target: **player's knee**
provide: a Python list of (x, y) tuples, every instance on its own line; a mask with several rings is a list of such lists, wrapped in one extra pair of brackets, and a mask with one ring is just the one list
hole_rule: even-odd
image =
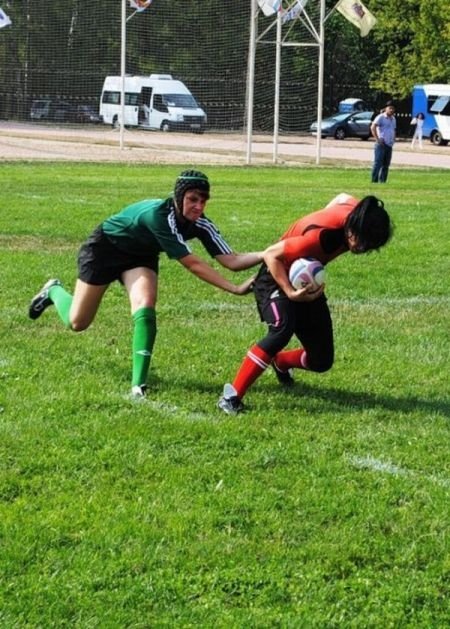
[(89, 327), (90, 323), (90, 321), (84, 320), (81, 318), (75, 318), (70, 320), (70, 329), (75, 332), (81, 332), (85, 330)]
[(270, 356), (275, 356), (278, 352), (284, 349), (289, 342), (292, 335), (290, 334), (285, 336), (281, 335), (276, 335), (270, 334), (257, 344)]
[(323, 373), (331, 369), (334, 361), (332, 356), (328, 357), (312, 357), (308, 354), (307, 361), (308, 369), (315, 372), (319, 373)]

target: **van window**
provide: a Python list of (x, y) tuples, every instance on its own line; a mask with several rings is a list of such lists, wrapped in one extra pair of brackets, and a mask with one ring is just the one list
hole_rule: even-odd
[(435, 113), (439, 113), (445, 115), (450, 115), (450, 106), (449, 108), (450, 100), (450, 96), (439, 96), (435, 101), (431, 107), (429, 111)]
[(135, 106), (139, 105), (140, 93), (125, 93), (125, 105), (128, 105)]
[[(120, 91), (104, 91), (103, 94), (102, 103), (109, 104), (120, 105), (120, 97), (121, 95)], [(139, 93), (125, 93), (125, 105), (129, 105), (134, 106), (138, 105), (139, 99)]]
[(120, 92), (114, 91), (115, 92), (109, 91), (104, 91), (103, 94), (102, 102), (106, 104), (116, 104), (114, 105), (120, 104)]
[(191, 94), (167, 94), (163, 96), (163, 102), (168, 106), (184, 108), (197, 108), (198, 106), (194, 98)]
[(153, 100), (153, 106), (157, 111), (164, 112), (164, 113), (168, 111), (167, 105), (163, 102), (163, 96), (160, 94), (155, 94)]

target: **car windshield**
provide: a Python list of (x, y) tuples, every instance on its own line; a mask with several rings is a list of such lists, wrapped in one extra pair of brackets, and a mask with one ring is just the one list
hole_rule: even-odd
[(345, 113), (343, 114), (337, 114), (325, 119), (324, 120), (324, 121), (331, 122), (335, 121), (338, 122), (342, 122), (346, 120), (346, 119), (350, 117), (349, 113)]
[(197, 108), (198, 106), (195, 100), (192, 95), (188, 94), (167, 94), (163, 96), (163, 101), (166, 106), (185, 108)]
[(34, 101), (32, 104), (32, 108), (34, 109), (38, 109), (43, 108), (47, 106), (48, 101)]

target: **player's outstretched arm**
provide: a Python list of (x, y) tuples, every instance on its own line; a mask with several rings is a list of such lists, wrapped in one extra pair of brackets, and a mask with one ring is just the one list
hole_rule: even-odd
[(200, 279), (227, 292), (237, 295), (244, 295), (248, 293), (254, 278), (249, 278), (240, 285), (236, 285), (225, 278), (207, 263), (204, 260), (193, 254), (190, 254), (179, 259), (179, 261), (183, 266)]
[(259, 252), (235, 253), (217, 255), (215, 258), (219, 264), (232, 271), (241, 271), (252, 267), (262, 262), (264, 251)]

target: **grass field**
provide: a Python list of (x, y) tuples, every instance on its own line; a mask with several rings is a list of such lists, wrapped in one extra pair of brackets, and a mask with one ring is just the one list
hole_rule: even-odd
[(214, 186), (208, 212), (236, 251), (261, 248), (274, 241), (297, 216), (321, 207), (342, 190), (360, 197), (374, 191), (382, 197), (395, 222), (395, 238), (382, 252), (366, 256), (343, 256), (328, 267), (327, 290), (335, 327), (336, 363), (328, 374), (297, 373), (294, 390), (281, 391), (272, 373), (264, 374), (247, 395), (248, 413), (230, 419), (215, 408), (224, 382), (231, 380), (247, 348), (264, 334), (251, 297), (231, 297), (195, 279), (178, 264), (162, 258), (157, 337), (148, 399), (140, 404), (129, 400), (131, 323), (126, 296), (117, 284), (109, 289), (94, 325), (80, 336), (64, 330), (51, 308), (37, 323), (26, 318), (29, 299), (47, 278), (56, 276), (72, 288), (78, 246), (98, 222), (130, 201), (169, 194), (180, 167), (16, 163), (1, 165), (0, 259), (1, 267), (0, 424), (0, 626), (5, 627), (143, 628), (148, 627), (340, 627), (446, 627), (450, 625), (449, 305), (450, 179), (447, 172), (394, 170), (387, 186), (372, 186), (367, 169), (206, 168)]

